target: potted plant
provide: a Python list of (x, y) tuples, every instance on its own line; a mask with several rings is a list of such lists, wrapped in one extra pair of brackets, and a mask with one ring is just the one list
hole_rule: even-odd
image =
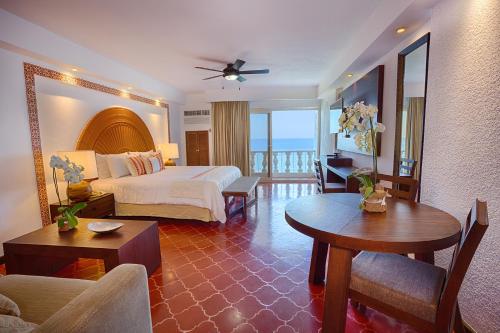
[(378, 212), (385, 211), (385, 197), (387, 194), (381, 185), (377, 184), (377, 147), (376, 140), (377, 134), (385, 131), (385, 126), (374, 119), (378, 111), (377, 107), (372, 105), (365, 105), (364, 102), (358, 102), (353, 105), (346, 107), (339, 118), (340, 131), (344, 132), (346, 139), (350, 137), (352, 132), (355, 134), (354, 139), (356, 146), (361, 150), (372, 154), (373, 170), (363, 169), (359, 169), (350, 176), (356, 177), (361, 182), (360, 192), (363, 198), (360, 204), (360, 208), (365, 210)]
[(75, 184), (81, 182), (84, 176), (83, 176), (82, 172), (84, 168), (72, 162), (67, 158), (64, 161), (60, 156), (52, 155), (50, 162), (50, 166), (53, 170), (52, 175), (56, 193), (60, 207), (58, 209), (59, 215), (55, 218), (58, 225), (59, 231), (67, 231), (76, 227), (78, 223), (78, 219), (76, 216), (77, 212), (86, 207), (86, 203), (80, 202), (72, 206), (71, 205), (63, 207), (59, 191), (56, 170), (59, 169), (64, 171), (64, 179), (68, 184)]

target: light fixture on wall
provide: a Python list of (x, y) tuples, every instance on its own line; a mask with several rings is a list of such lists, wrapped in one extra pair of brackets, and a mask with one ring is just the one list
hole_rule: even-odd
[(348, 73), (346, 76), (349, 78), (353, 77), (353, 74), (352, 73)]
[(399, 34), (404, 34), (402, 33), (406, 32), (406, 28), (404, 27), (400, 27), (396, 29), (396, 33)]

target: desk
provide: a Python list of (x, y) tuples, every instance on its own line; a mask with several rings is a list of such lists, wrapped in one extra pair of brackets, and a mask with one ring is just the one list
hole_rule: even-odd
[(344, 333), (347, 313), (347, 305), (353, 252), (363, 250), (394, 253), (416, 253), (427, 254), (424, 258), (433, 257), (433, 252), (450, 247), (457, 243), (460, 238), (461, 225), (453, 216), (441, 210), (419, 203), (391, 198), (387, 198), (387, 213), (368, 213), (358, 209), (360, 194), (340, 193), (338, 194), (322, 194), (298, 198), (287, 205), (285, 211), (285, 218), (289, 225), (298, 231), (315, 239), (311, 261), (310, 281), (318, 283), (325, 274), (325, 267), (328, 254), (328, 269), (325, 293), (323, 333)]
[(353, 177), (349, 178), (349, 176), (358, 168), (352, 167), (352, 158), (334, 158), (325, 156), (321, 156), (321, 164), (327, 171), (326, 183), (345, 183), (346, 192), (353, 193), (359, 193), (359, 181)]

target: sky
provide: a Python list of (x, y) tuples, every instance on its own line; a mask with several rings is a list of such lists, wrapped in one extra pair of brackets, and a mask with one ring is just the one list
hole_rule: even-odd
[[(291, 111), (272, 111), (272, 131), (273, 139), (307, 138), (315, 138), (317, 130), (317, 110), (295, 110)], [(251, 114), (251, 128), (250, 130), (252, 139), (261, 139), (267, 137), (267, 119), (266, 114)]]

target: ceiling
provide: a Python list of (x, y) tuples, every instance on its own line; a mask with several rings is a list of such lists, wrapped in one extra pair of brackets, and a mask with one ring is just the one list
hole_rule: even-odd
[(348, 44), (357, 36), (366, 19), (382, 6), (388, 6), (396, 0), (231, 0), (105, 0), (1, 0), (0, 7), (77, 43), (136, 69), (186, 92), (191, 92), (238, 86), (238, 82), (229, 82), (221, 78), (207, 81), (200, 80), (214, 74), (196, 69), (194, 65), (221, 69), (228, 63), (238, 58), (248, 61), (243, 70), (269, 68), (271, 73), (267, 75), (247, 75), (247, 81), (240, 86), (306, 86), (317, 85)]

